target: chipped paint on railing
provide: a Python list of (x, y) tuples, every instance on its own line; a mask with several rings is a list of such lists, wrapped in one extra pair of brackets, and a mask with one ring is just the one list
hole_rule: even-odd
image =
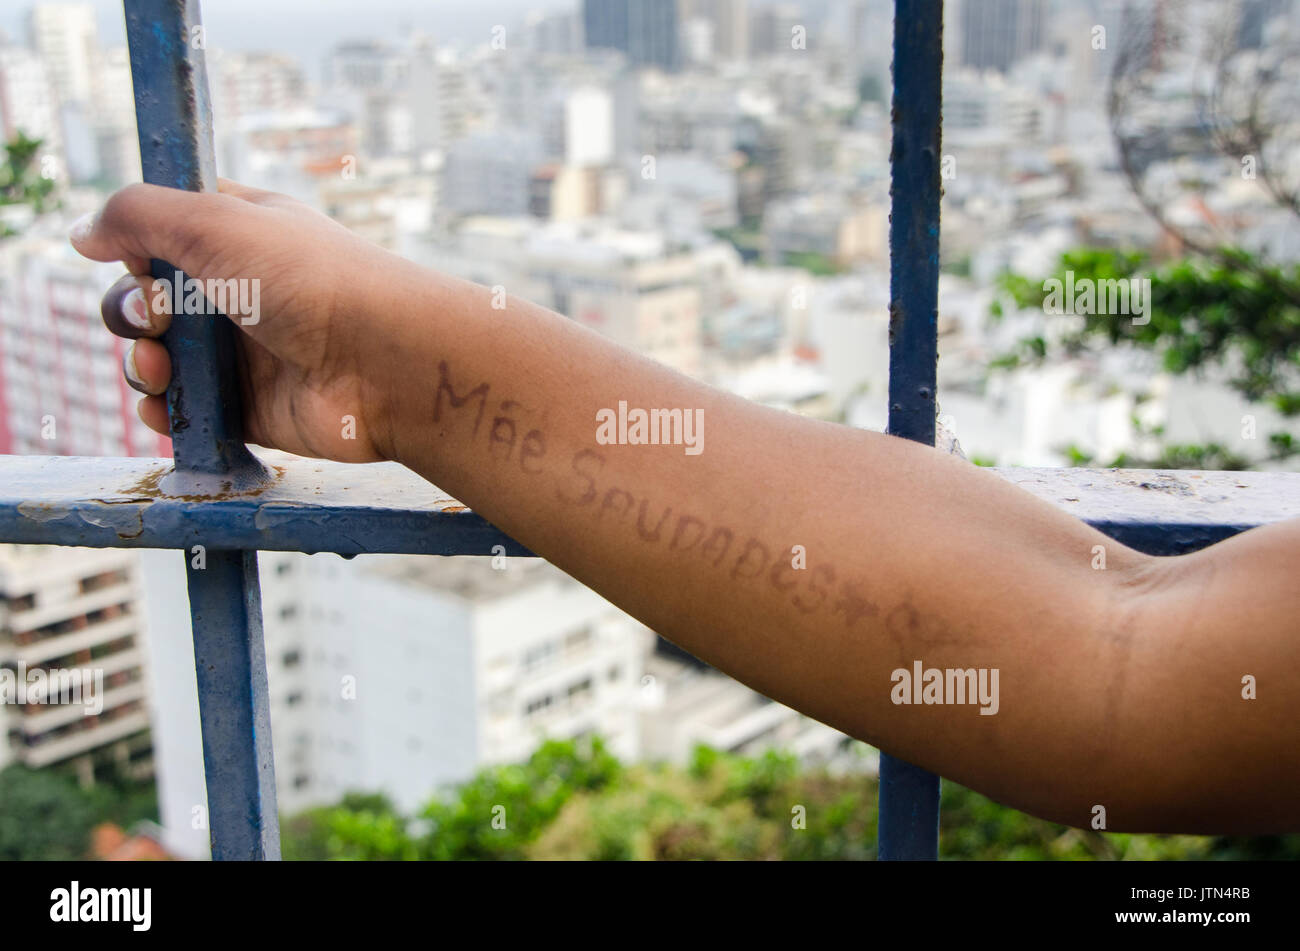
[[(158, 487), (171, 465), (166, 460), (17, 456), (0, 456), (0, 540), (22, 543), (117, 547), (250, 549), (311, 552), (487, 555), (499, 544), (511, 555), (532, 554), (461, 503), (396, 463), (355, 465), (308, 459), (262, 450), (260, 456), (275, 480), (257, 489), (209, 497), (171, 496)], [(1127, 544), (1153, 554), (1174, 554), (1200, 548), (1256, 525), (1300, 517), (1300, 473), (1048, 469), (995, 469), (1001, 476)]]

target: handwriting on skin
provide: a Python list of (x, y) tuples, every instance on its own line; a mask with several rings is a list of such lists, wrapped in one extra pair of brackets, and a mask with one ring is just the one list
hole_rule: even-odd
[[(771, 546), (751, 534), (736, 531), (693, 514), (637, 496), (605, 479), (606, 456), (590, 448), (573, 453), (554, 490), (557, 501), (587, 511), (596, 522), (613, 522), (627, 527), (644, 544), (664, 547), (666, 551), (697, 559), (703, 564), (724, 572), (734, 581), (751, 581), (763, 578), (797, 610), (806, 614), (829, 610), (851, 628), (864, 618), (874, 618), (879, 610), (852, 581), (838, 578), (834, 567), (824, 562), (797, 570), (786, 555), (792, 546)], [(491, 384), (485, 382), (457, 391), (446, 363), (441, 361), (433, 415), (434, 422), (469, 428), (469, 438), (486, 442), (487, 453), (499, 462), (514, 465), (531, 477), (547, 474), (547, 440), (541, 429), (520, 422), (522, 404), (505, 398), (496, 403), (495, 413), (490, 413)]]

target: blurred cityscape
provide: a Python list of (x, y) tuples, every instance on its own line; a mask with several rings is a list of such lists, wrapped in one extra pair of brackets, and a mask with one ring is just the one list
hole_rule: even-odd
[[(503, 8), (500, 24), (438, 33), (376, 18), (372, 35), (333, 35), (314, 62), (275, 46), (274, 36), (250, 21), (233, 37), (211, 23), (204, 34), (220, 175), (292, 195), (405, 258), (536, 301), (674, 368), (759, 402), (855, 426), (882, 430), (887, 408), (892, 0), (572, 0)], [(1208, 131), (1203, 104), (1227, 60), (1261, 62), (1300, 37), (1300, 5), (1290, 0), (946, 0), (939, 393), (942, 426), (978, 464), (1048, 466), (1152, 455), (1160, 442), (1224, 444), (1255, 466), (1273, 465), (1255, 434), (1286, 427), (1280, 411), (1249, 400), (1223, 373), (1171, 374), (1150, 350), (1074, 350), (1050, 361), (992, 368), (1025, 337), (1051, 337), (1071, 319), (1013, 306), (993, 321), (1004, 273), (1042, 282), (1072, 248), (1132, 249), (1164, 262), (1223, 236), (1271, 261), (1295, 263), (1300, 246), (1295, 214), (1246, 159), (1296, 169), (1296, 152), (1229, 155)], [(354, 791), (382, 791), (407, 811), (486, 765), (524, 760), (543, 738), (601, 735), (621, 759), (684, 761), (696, 743), (743, 753), (776, 747), (837, 770), (873, 772), (874, 752), (686, 657), (592, 592), (541, 561), (262, 553), (260, 564), (280, 810), (288, 815)], [(29, 191), (0, 204), (0, 454), (169, 456), (169, 443), (143, 427), (121, 373), (123, 342), (102, 329), (99, 299), (121, 268), (84, 261), (66, 242), (71, 222), (141, 175), (129, 57), (114, 4), (32, 3), (21, 35), (0, 36), (0, 131), (33, 173)], [(178, 857), (205, 856), (204, 789), (185, 576), (181, 554), (0, 546), (0, 666), (103, 669), (103, 712), (88, 717), (77, 707), (0, 705), (0, 763), (69, 770), (88, 786), (109, 775), (158, 780), (160, 843)], [(1157, 77), (1118, 102), (1111, 79), (1126, 49)], [(1284, 56), (1275, 83), (1299, 88)], [(1292, 107), (1277, 124), (1294, 132), (1300, 116)]]

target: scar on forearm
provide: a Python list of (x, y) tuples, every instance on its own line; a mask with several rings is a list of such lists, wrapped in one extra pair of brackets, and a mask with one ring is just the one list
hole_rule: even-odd
[[(879, 615), (879, 607), (864, 595), (858, 582), (837, 577), (836, 569), (826, 561), (798, 569), (779, 554), (790, 547), (774, 547), (752, 535), (742, 535), (729, 526), (711, 524), (702, 517), (667, 506), (662, 507), (619, 486), (603, 481), (607, 457), (592, 449), (580, 449), (571, 456), (567, 472), (558, 473), (554, 497), (567, 506), (589, 510), (595, 522), (625, 523), (643, 545), (665, 545), (668, 552), (697, 559), (711, 568), (726, 570), (731, 581), (748, 582), (762, 579), (799, 612), (808, 616), (824, 611), (841, 618), (848, 629)], [(499, 463), (514, 465), (530, 477), (547, 474), (548, 444), (544, 431), (520, 419), (532, 415), (517, 400), (503, 399), (496, 404), (488, 427), (482, 425), (490, 405), (491, 386), (487, 381), (457, 391), (446, 363), (440, 360), (433, 421), (450, 425), (469, 425), (468, 438), (484, 443), (489, 458)]]
[(435, 423), (442, 422), (445, 414), (443, 408), (443, 399), (445, 394), (449, 410), (459, 410), (477, 397), (478, 403), (473, 425), (472, 435), (477, 435), (486, 406), (490, 385), (484, 382), (461, 396), (457, 395), (451, 383), (449, 370), (445, 360), (438, 363), (439, 373), (439, 383), (436, 391), (433, 418)]
[(675, 512), (672, 506), (661, 507), (618, 486), (600, 483), (606, 464), (605, 456), (587, 448), (573, 454), (569, 471), (555, 491), (556, 499), (567, 505), (590, 510), (594, 520), (626, 524), (645, 545), (663, 545), (670, 554), (697, 558), (709, 567), (726, 570), (731, 581), (746, 582), (762, 579), (802, 614), (809, 615), (828, 610), (850, 629), (879, 614), (878, 606), (863, 594), (859, 585), (848, 579), (839, 580), (833, 566), (823, 562), (799, 570), (779, 554), (786, 548), (772, 546), (753, 535), (739, 536), (731, 527), (709, 524), (704, 518), (688, 512)]

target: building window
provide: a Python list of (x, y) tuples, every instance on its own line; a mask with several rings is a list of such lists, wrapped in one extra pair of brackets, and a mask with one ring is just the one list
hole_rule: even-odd
[(544, 664), (558, 652), (558, 647), (555, 641), (548, 641), (529, 648), (524, 655), (524, 671), (531, 671)]
[(528, 702), (525, 708), (525, 715), (531, 717), (549, 708), (553, 704), (553, 699), (551, 695), (547, 694), (536, 698)]
[(110, 586), (127, 582), (127, 573), (123, 570), (114, 570), (101, 573), (88, 578), (81, 579), (79, 583), (80, 592), (84, 594)]
[(589, 627), (585, 627), (570, 633), (565, 638), (565, 647), (566, 651), (575, 651), (580, 649), (589, 644), (593, 639), (593, 630)]
[(298, 667), (301, 662), (301, 656), (299, 651), (295, 649), (285, 652), (282, 657), (283, 667), (290, 668)]

